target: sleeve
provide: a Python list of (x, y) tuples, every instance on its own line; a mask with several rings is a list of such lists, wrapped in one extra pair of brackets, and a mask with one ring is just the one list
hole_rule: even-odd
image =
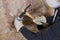
[(48, 24), (52, 24), (53, 18), (53, 16), (49, 17), (46, 17), (47, 22)]
[(50, 26), (48, 28), (41, 32), (43, 37), (43, 39), (50, 40), (60, 40), (60, 20), (57, 21), (57, 22)]
[(60, 36), (60, 18), (55, 24), (51, 26), (52, 31), (54, 32), (56, 36)]

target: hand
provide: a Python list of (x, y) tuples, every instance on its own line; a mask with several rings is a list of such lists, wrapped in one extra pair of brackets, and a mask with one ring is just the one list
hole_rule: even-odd
[(14, 21), (15, 29), (16, 27), (17, 32), (19, 32), (19, 31), (23, 26), (22, 22), (23, 18), (17, 17)]
[(37, 24), (38, 25), (42, 25), (46, 23), (46, 19), (45, 16), (40, 16), (42, 17), (38, 17), (33, 20), (33, 22)]

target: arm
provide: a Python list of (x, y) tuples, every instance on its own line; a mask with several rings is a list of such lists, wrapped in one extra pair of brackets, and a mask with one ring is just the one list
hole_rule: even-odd
[(43, 29), (42, 34), (43, 38), (45, 36), (50, 38), (48, 39), (54, 38), (55, 40), (57, 36), (59, 39), (60, 35), (60, 18), (57, 22), (50, 26), (44, 30)]

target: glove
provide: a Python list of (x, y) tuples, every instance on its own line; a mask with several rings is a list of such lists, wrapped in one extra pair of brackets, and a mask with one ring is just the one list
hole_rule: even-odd
[(19, 31), (23, 25), (22, 23), (22, 19), (24, 18), (17, 17), (14, 21), (15, 29), (16, 27), (17, 32), (19, 32)]
[(38, 17), (33, 20), (33, 22), (37, 24), (38, 25), (42, 25), (43, 23), (47, 23), (46, 20), (45, 16), (40, 16), (42, 17)]

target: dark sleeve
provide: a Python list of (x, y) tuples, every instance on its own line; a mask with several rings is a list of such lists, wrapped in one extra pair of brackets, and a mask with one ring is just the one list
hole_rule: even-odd
[(55, 9), (59, 10), (58, 11), (58, 14), (56, 15), (60, 16), (60, 7), (59, 7)]
[(43, 40), (45, 39), (46, 40), (60, 40), (60, 20), (57, 21), (57, 22), (48, 28), (42, 31), (41, 34), (43, 38)]
[(52, 24), (53, 16), (49, 16), (51, 17), (46, 17), (47, 21), (47, 23)]

